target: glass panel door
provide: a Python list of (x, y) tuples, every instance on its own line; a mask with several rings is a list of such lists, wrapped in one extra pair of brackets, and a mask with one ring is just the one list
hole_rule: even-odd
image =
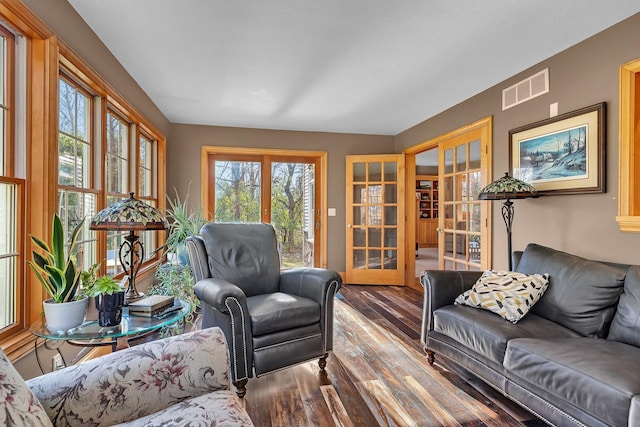
[(260, 209), (261, 205), (261, 163), (253, 161), (238, 161), (216, 160), (215, 165), (215, 203), (214, 222), (236, 222), (253, 223), (261, 221)]
[(485, 184), (487, 172), (483, 173), (484, 162), (487, 157), (482, 155), (482, 130), (476, 130), (440, 143), (440, 181), (439, 268), (450, 270), (479, 270), (487, 268), (488, 257), (482, 253), (487, 252), (485, 243), (488, 235), (486, 226), (482, 227), (483, 219), (487, 217), (488, 204), (477, 199), (480, 190)]
[(315, 184), (315, 164), (272, 162), (271, 167), (271, 222), (276, 230), (281, 247), (283, 267), (314, 267), (314, 233), (316, 225), (314, 204)]
[(404, 234), (404, 184), (404, 155), (379, 155), (377, 156), (347, 156), (347, 201), (346, 205), (347, 219), (347, 269), (346, 273), (347, 283), (354, 284), (377, 284), (400, 285), (404, 284), (404, 245), (401, 238)]

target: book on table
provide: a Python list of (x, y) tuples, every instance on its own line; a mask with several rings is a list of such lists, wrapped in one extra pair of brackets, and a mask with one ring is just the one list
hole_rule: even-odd
[(128, 304), (129, 314), (137, 315), (152, 316), (174, 305), (174, 296), (156, 295), (152, 295), (143, 298), (137, 301), (132, 302)]

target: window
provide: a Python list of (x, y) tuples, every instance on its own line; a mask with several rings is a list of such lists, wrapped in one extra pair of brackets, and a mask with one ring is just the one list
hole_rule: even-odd
[(58, 211), (64, 226), (65, 235), (69, 236), (78, 223), (85, 219), (84, 227), (78, 239), (78, 248), (77, 259), (78, 263), (83, 269), (87, 269), (98, 261), (95, 232), (89, 230), (89, 221), (96, 212), (97, 202), (97, 193), (94, 182), (93, 173), (94, 145), (92, 141), (92, 121), (93, 101), (91, 96), (78, 85), (62, 76), (59, 80), (58, 121)]
[[(156, 195), (157, 195), (156, 188), (157, 141), (141, 132), (138, 141), (138, 191), (136, 197), (141, 200), (150, 205), (156, 207), (158, 206)], [(140, 237), (144, 246), (145, 254), (145, 261), (153, 258), (153, 253), (157, 246), (157, 232), (153, 231), (143, 231)]]
[(16, 160), (17, 145), (12, 129), (14, 125), (14, 77), (12, 72), (15, 68), (15, 36), (5, 27), (0, 26), (0, 337), (4, 336), (21, 323), (23, 298), (23, 276), (21, 267), (24, 263), (24, 255), (22, 251), (22, 240), (24, 236), (22, 224), (23, 203), (24, 179), (18, 178)]
[[(116, 263), (113, 248), (118, 248), (119, 237), (102, 232), (88, 231), (89, 218), (108, 204), (128, 196), (129, 191), (139, 191), (146, 201), (162, 209), (165, 201), (157, 196), (165, 193), (165, 177), (157, 175), (164, 171), (165, 153), (165, 138), (128, 101), (113, 90), (111, 85), (88, 66), (21, 2), (1, 2), (0, 11), (0, 345), (12, 361), (32, 351), (34, 338), (27, 328), (42, 315), (42, 302), (47, 295), (33, 273), (24, 267), (30, 258), (32, 244), (28, 236), (33, 235), (49, 240), (52, 215), (58, 211), (68, 232), (84, 217), (88, 220), (80, 238), (79, 260), (83, 269), (98, 261), (102, 262), (104, 273), (115, 274), (123, 270)], [(162, 243), (160, 233), (149, 233), (149, 249)], [(151, 262), (146, 262), (137, 278), (152, 274)], [(111, 270), (106, 269), (107, 247), (110, 251)]]
[[(128, 197), (129, 183), (129, 132), (130, 124), (115, 112), (111, 111), (107, 112), (106, 129), (106, 155), (105, 159), (106, 175), (106, 205), (108, 206)], [(117, 256), (119, 248), (124, 238), (128, 232), (118, 231), (108, 231), (107, 236), (107, 274), (112, 275), (118, 274), (124, 270)]]

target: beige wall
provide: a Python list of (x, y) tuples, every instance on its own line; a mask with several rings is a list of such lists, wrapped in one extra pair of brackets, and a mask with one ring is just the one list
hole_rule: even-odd
[(28, 7), (68, 46), (121, 95), (128, 101), (154, 126), (166, 136), (169, 130), (169, 122), (164, 115), (106, 47), (99, 38), (66, 0), (21, 0)]
[(345, 258), (345, 175), (346, 155), (355, 154), (380, 154), (393, 152), (394, 137), (351, 134), (342, 134), (315, 132), (283, 131), (239, 128), (174, 124), (171, 128), (167, 150), (167, 190), (172, 196), (174, 186), (183, 198), (190, 184), (190, 206), (198, 207), (201, 187), (200, 182), (200, 159), (202, 146), (219, 146), (290, 149), (295, 150), (326, 151), (328, 159), (328, 193), (327, 197), (328, 207), (336, 208), (337, 216), (328, 218), (328, 245), (327, 264), (329, 268), (344, 272), (346, 263)]
[[(639, 264), (638, 249), (640, 245), (640, 235), (620, 232), (616, 223), (618, 179), (618, 72), (620, 65), (640, 57), (640, 13), (613, 27), (540, 63), (529, 69), (396, 136), (395, 142), (397, 152), (486, 116), (493, 116), (493, 179), (508, 171), (508, 131), (549, 117), (549, 105), (558, 101), (560, 114), (605, 101), (607, 105), (606, 157), (606, 194), (553, 196), (515, 201), (515, 217), (513, 229), (513, 250), (523, 249), (528, 242), (534, 242), (591, 258)], [(547, 67), (550, 74), (550, 92), (535, 99), (501, 112), (501, 90)], [(500, 202), (493, 202), (494, 206), (493, 229), (493, 259), (495, 268), (507, 268), (506, 230), (499, 212)]]

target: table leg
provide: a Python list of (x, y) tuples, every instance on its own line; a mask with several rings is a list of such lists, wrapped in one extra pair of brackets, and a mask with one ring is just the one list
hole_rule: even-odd
[(115, 351), (121, 350), (129, 347), (128, 337), (124, 336), (121, 336), (116, 339), (115, 347)]

